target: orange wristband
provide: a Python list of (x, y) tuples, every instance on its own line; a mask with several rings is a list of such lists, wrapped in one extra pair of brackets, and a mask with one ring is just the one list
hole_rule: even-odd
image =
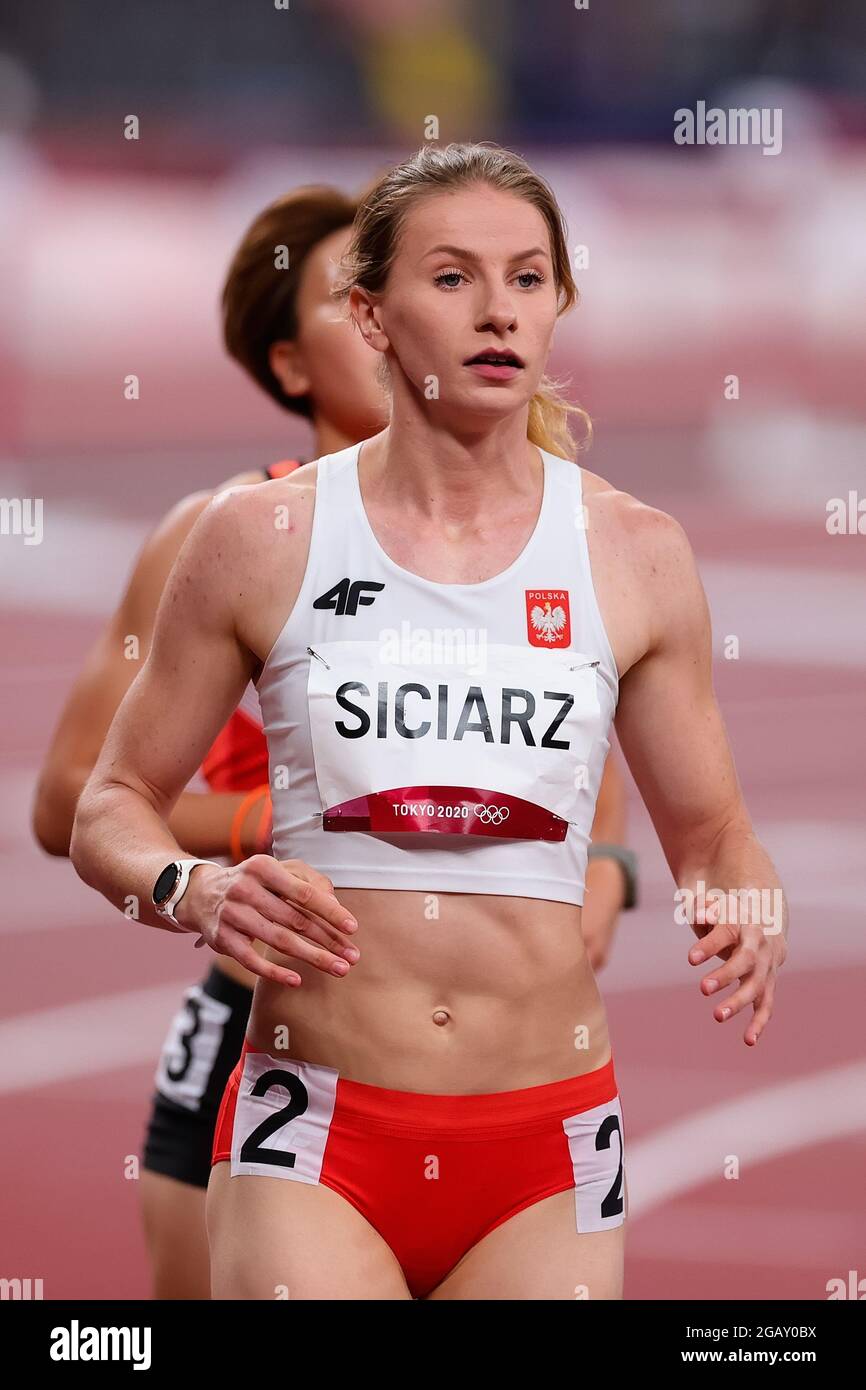
[(265, 798), (256, 836), (256, 853), (270, 854), (272, 850), (272, 805), (269, 791)]
[(269, 802), (269, 786), (265, 784), (254, 789), (245, 796), (234, 814), (230, 831), (230, 849), (233, 862), (237, 864), (243, 861), (247, 856), (243, 847), (241, 839), (243, 824), (250, 809), (258, 800), (264, 797)]

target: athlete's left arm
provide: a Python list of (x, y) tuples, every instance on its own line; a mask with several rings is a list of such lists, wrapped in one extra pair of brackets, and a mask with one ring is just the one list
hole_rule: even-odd
[[(597, 973), (606, 964), (611, 952), (620, 914), (625, 901), (625, 883), (623, 869), (615, 859), (607, 857), (593, 857), (587, 864), (585, 879), (585, 894), (581, 917), (581, 932), (591, 966)], [(624, 778), (617, 764), (618, 755), (612, 748), (607, 756), (597, 799), (591, 833), (591, 841), (599, 845), (625, 845), (626, 796)]]
[(688, 954), (694, 966), (717, 954), (724, 963), (701, 979), (701, 991), (708, 996), (739, 980), (739, 987), (712, 1010), (720, 1023), (752, 1003), (753, 1015), (743, 1037), (752, 1046), (771, 1017), (776, 973), (787, 955), (787, 907), (777, 871), (755, 834), (742, 795), (729, 742), (713, 691), (711, 630), (707, 602), (689, 543), (680, 525), (664, 513), (635, 505), (626, 519), (628, 552), (636, 587), (649, 614), (647, 652), (622, 676), (616, 725), (622, 749), (649, 812), (678, 888), (677, 903), (701, 940)]

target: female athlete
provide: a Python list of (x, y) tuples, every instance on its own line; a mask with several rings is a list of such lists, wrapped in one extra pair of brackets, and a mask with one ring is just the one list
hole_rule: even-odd
[[(391, 424), (364, 444), (342, 448), (280, 480), (222, 493), (198, 519), (170, 576), (147, 663), (122, 703), (78, 807), (70, 852), (79, 874), (118, 905), (135, 893), (147, 922), (190, 933), (259, 974), (243, 1055), (227, 1087), (217, 1128), (208, 1203), (215, 1297), (386, 1298), (621, 1298), (626, 1206), (622, 1123), (606, 1017), (580, 931), (589, 832), (615, 708), (620, 739), (680, 886), (775, 887), (779, 881), (748, 820), (711, 686), (707, 609), (681, 528), (570, 462), (564, 406), (543, 379), (557, 316), (575, 300), (561, 215), (550, 190), (520, 158), (492, 147), (426, 148), (382, 179), (358, 210), (349, 255), (348, 304), (364, 338), (387, 362), (392, 398)], [(185, 858), (167, 823), (179, 795), (251, 678), (258, 688), (270, 754), (274, 851), (228, 868)], [(713, 1013), (719, 1022), (754, 1004), (746, 1041), (755, 1041), (768, 1020), (785, 937), (695, 915), (704, 956), (721, 955), (713, 986), (740, 985)]]
[[(383, 425), (388, 410), (375, 370), (378, 359), (335, 306), (330, 292), (337, 264), (345, 249), (358, 201), (333, 188), (309, 185), (273, 202), (253, 220), (233, 258), (223, 292), (224, 336), (229, 352), (279, 405), (311, 419), (317, 456), (367, 436)], [(245, 1037), (255, 976), (231, 956), (217, 955), (206, 977), (188, 989), (170, 1026), (159, 1063), (143, 1153), (141, 1199), (156, 1297), (206, 1299), (210, 1287), (205, 1202), (217, 1108)], [(34, 830), (44, 849), (53, 854), (67, 854), (77, 800), (120, 701), (146, 658), (155, 614), (167, 574), (188, 532), (214, 493), (199, 492), (181, 501), (151, 536), (138, 559), (120, 606), (91, 654), (65, 705), (40, 777), (34, 809)], [(201, 768), (209, 793), (183, 792), (169, 822), (174, 835), (189, 853), (240, 858), (270, 844), (267, 752), (257, 702), (251, 690), (216, 739)], [(613, 757), (607, 762), (593, 828), (595, 856), (586, 876), (590, 905), (582, 925), (593, 968), (599, 969), (610, 951), (618, 909), (626, 902), (629, 856), (622, 848), (625, 793)], [(286, 246), (291, 273), (275, 269), (274, 248)], [(220, 486), (261, 482), (262, 474), (251, 470)], [(297, 464), (274, 464), (267, 476), (283, 476)], [(137, 660), (128, 659), (130, 633), (138, 637)]]

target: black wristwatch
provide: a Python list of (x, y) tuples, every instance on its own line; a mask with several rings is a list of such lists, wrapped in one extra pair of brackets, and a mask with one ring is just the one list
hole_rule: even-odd
[(153, 888), (152, 901), (159, 915), (177, 927), (184, 929), (174, 915), (174, 910), (185, 893), (192, 870), (198, 865), (216, 863), (205, 859), (186, 858), (181, 860), (170, 862), (159, 874)]
[(637, 882), (637, 856), (635, 852), (617, 844), (611, 843), (591, 844), (588, 853), (588, 859), (599, 858), (607, 858), (615, 860), (621, 868), (625, 883), (625, 896), (622, 909), (627, 910), (634, 908), (638, 901)]

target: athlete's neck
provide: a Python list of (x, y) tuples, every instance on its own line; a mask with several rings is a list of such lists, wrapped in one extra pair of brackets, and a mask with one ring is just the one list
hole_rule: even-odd
[(402, 425), (396, 421), (362, 445), (359, 464), (365, 495), (387, 497), (390, 510), (412, 516), (415, 522), (446, 527), (504, 515), (510, 516), (540, 500), (543, 483), (543, 465), (538, 449), (527, 441), (525, 412), (516, 417), (483, 432), (458, 436), (451, 430), (431, 428), (428, 420), (421, 429), (414, 420)]

